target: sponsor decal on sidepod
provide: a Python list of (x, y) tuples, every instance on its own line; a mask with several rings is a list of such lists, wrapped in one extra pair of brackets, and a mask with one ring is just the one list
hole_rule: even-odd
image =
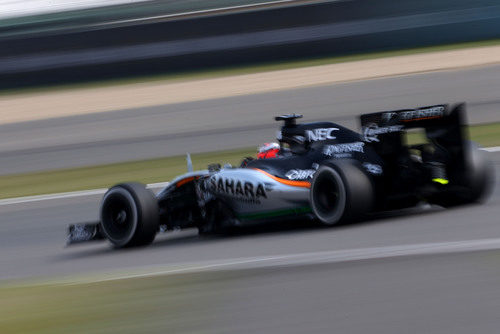
[(312, 179), (319, 166), (319, 165), (315, 163), (313, 164), (312, 165), (312, 169), (304, 169), (306, 170), (298, 169), (293, 169), (288, 171), (285, 175), (288, 179), (293, 180), (299, 180)]
[(361, 142), (355, 142), (351, 143), (347, 143), (331, 145), (326, 145), (323, 149), (323, 154), (327, 155), (328, 156), (335, 156), (339, 154), (343, 154), (355, 152), (364, 153), (364, 147), (365, 143)]
[(259, 183), (255, 185), (251, 182), (243, 181), (229, 178), (217, 177), (212, 177), (209, 184), (211, 190), (215, 192), (232, 196), (252, 199), (267, 198), (266, 189), (263, 183)]

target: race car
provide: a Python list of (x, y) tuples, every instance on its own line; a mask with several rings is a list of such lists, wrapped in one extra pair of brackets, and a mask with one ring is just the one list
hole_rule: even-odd
[[(297, 123), (302, 116), (293, 114), (276, 117), (277, 121), (284, 122), (277, 134), (278, 146), (266, 145), (274, 150), (271, 156), (263, 155), (256, 159), (246, 158), (239, 167), (210, 165), (207, 170), (193, 171), (188, 156), (188, 172), (176, 178), (156, 194), (140, 183), (124, 183), (112, 187), (103, 196), (100, 207), (100, 218), (98, 222), (70, 225), (68, 244), (107, 239), (116, 248), (147, 245), (152, 242), (158, 232), (197, 227), (201, 233), (220, 232), (230, 227), (260, 224), (277, 220), (287, 221), (298, 218), (329, 226), (361, 219), (372, 213), (411, 207), (423, 201), (445, 207), (449, 207), (481, 201), (486, 198), (493, 182), (493, 169), (487, 158), (487, 153), (468, 140), (465, 124), (465, 104), (453, 105), (435, 105), (421, 108), (379, 112), (360, 115), (361, 133), (356, 132), (331, 122)], [(422, 144), (407, 144), (407, 132), (419, 127), (425, 135)]]

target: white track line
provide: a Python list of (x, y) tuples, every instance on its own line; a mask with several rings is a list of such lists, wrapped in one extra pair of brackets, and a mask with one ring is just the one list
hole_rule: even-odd
[[(48, 200), (63, 199), (96, 195), (104, 194), (107, 189), (95, 189), (93, 190), (80, 191), (61, 193), (42, 195), (31, 196), (12, 198), (0, 200), (0, 206), (33, 202), (43, 201)], [(147, 188), (160, 188), (168, 185), (168, 182), (161, 183), (147, 184)], [(500, 152), (500, 146), (495, 147), (483, 148), (481, 149), (490, 152)]]
[(204, 14), (212, 14), (221, 12), (237, 10), (246, 9), (254, 9), (265, 6), (299, 2), (303, 2), (300, 0), (277, 0), (275, 1), (271, 1), (241, 5), (199, 10), (186, 12), (177, 13), (146, 17), (130, 19), (119, 20), (97, 24), (94, 26), (101, 26), (119, 24), (127, 23), (140, 22), (151, 20), (166, 19)]
[(0, 18), (7, 18), (52, 13), (74, 10), (88, 9), (105, 6), (128, 4), (133, 2), (138, 3), (148, 1), (146, 0), (106, 0), (106, 2), (99, 0), (13, 0), (7, 1), (0, 1)]
[[(23, 16), (62, 12), (72, 10), (76, 10), (96, 8), (107, 6), (137, 3), (139, 7), (141, 3), (149, 1), (147, 0), (107, 0), (104, 2), (101, 0), (26, 0), (12, 0), (10, 1), (0, 1), (0, 18), (18, 17)], [(154, 16), (131, 19), (120, 20), (98, 24), (101, 25), (141, 21), (155, 19), (160, 19), (180, 17), (201, 14), (207, 14), (222, 11), (241, 9), (248, 9), (277, 4), (282, 4), (298, 2), (303, 2), (303, 0), (277, 0), (243, 5), (222, 7), (218, 8), (206, 9)]]
[(496, 147), (483, 148), (483, 150), (490, 152), (500, 152), (500, 146), (496, 146)]
[(31, 196), (12, 198), (0, 200), (0, 206), (15, 204), (35, 202), (48, 200), (63, 199), (78, 197), (82, 197), (103, 194), (105, 193), (107, 189), (95, 189), (93, 190), (81, 191), (61, 193), (42, 195)]
[(446, 254), (475, 251), (500, 249), (500, 238), (482, 239), (446, 242), (388, 246), (368, 248), (350, 249), (317, 252), (262, 256), (258, 257), (238, 258), (216, 260), (194, 263), (175, 264), (166, 266), (128, 268), (126, 273), (121, 272), (109, 273), (97, 273), (92, 277), (68, 277), (54, 283), (72, 285), (86, 283), (93, 283), (118, 280), (151, 277), (158, 276), (221, 270), (235, 270), (283, 266), (294, 266), (308, 264), (321, 264), (365, 260), (380, 259), (394, 257), (437, 254)]
[[(97, 195), (101, 195), (105, 193), (108, 189), (100, 188), (102, 189), (97, 189), (81, 191), (70, 192), (40, 195), (22, 197), (12, 198), (0, 200), (0, 206), (33, 202), (43, 201), (47, 200), (64, 199)], [(160, 188), (167, 186), (170, 182), (164, 182), (160, 183), (147, 184), (147, 188), (151, 189)]]

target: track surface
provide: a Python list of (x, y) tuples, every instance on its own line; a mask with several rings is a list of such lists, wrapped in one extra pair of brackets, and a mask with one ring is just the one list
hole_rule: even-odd
[[(114, 251), (106, 242), (64, 248), (66, 228), (68, 224), (96, 220), (100, 196), (93, 196), (0, 206), (0, 268), (0, 279), (20, 277), (94, 272), (151, 265), (195, 262), (200, 261), (289, 254), (361, 248), (440, 242), (471, 240), (487, 238), (500, 238), (500, 185), (496, 184), (492, 198), (485, 205), (465, 207), (453, 210), (428, 209), (422, 214), (420, 209), (392, 217), (384, 217), (363, 223), (331, 229), (313, 228), (306, 226), (276, 226), (270, 229), (259, 229), (235, 236), (199, 238), (194, 229), (160, 236), (152, 246), (143, 249)], [(500, 174), (500, 153), (489, 153), (495, 160), (497, 174)]]
[[(362, 260), (348, 259), (333, 263), (304, 263), (285, 266), (278, 259), (275, 266), (206, 274), (207, 282), (192, 286), (199, 293), (183, 298), (188, 303), (196, 305), (200, 291), (211, 302), (209, 310), (199, 310), (188, 316), (185, 321), (191, 332), (198, 330), (217, 333), (249, 332), (296, 333), (312, 332), (385, 333), (497, 333), (500, 310), (500, 246), (486, 251), (467, 251), (451, 254), (434, 254), (403, 256), (382, 255)], [(455, 242), (461, 244), (474, 240), (500, 240), (500, 185), (498, 181), (487, 204), (447, 210), (437, 208), (417, 209), (381, 217), (359, 224), (327, 229), (298, 225), (255, 229), (235, 236), (199, 238), (196, 231), (185, 231), (162, 236), (149, 248), (113, 251), (106, 242), (64, 248), (65, 229), (68, 224), (96, 219), (100, 196), (53, 200), (0, 206), (0, 279), (81, 275), (119, 271), (126, 273), (141, 267), (196, 263), (207, 261), (229, 262), (239, 258), (263, 258), (328, 251), (343, 251), (346, 255), (354, 254), (360, 249), (400, 246), (408, 248), (420, 244)], [(471, 119), (476, 122), (498, 121), (498, 102), (493, 91), (498, 87), (493, 74), (500, 74), (500, 67), (470, 71), (437, 73), (332, 86), (183, 105), (175, 108), (193, 114), (203, 106), (208, 112), (221, 117), (234, 108), (247, 123), (248, 133), (272, 132), (271, 126), (260, 130), (251, 127), (277, 113), (311, 110), (309, 119), (330, 118), (330, 100), (343, 100), (335, 117), (344, 120), (359, 112), (460, 100), (471, 100), (473, 113)], [(89, 157), (99, 145), (91, 143), (72, 153), (70, 148), (45, 152), (70, 157), (78, 152)], [(55, 120), (54, 127), (48, 122), (39, 131), (56, 131), (58, 123), (63, 134), (71, 129), (73, 120)], [(210, 143), (227, 138), (239, 140), (232, 129), (220, 135), (213, 135)], [(139, 112), (130, 111), (131, 118), (123, 117), (117, 133), (131, 124)], [(222, 124), (209, 123), (212, 128), (238, 126), (240, 120), (234, 117)], [(498, 175), (500, 175), (500, 153), (490, 153)], [(83, 116), (82, 128), (89, 129), (100, 126)], [(19, 132), (24, 135), (31, 129), (37, 137), (37, 128), (33, 125)], [(157, 144), (173, 143), (174, 139), (160, 139)], [(28, 158), (26, 162), (41, 166), (41, 162)], [(182, 115), (176, 111), (174, 118), (181, 124)], [(152, 123), (140, 123), (145, 132)], [(196, 140), (176, 139), (194, 145)], [(244, 113), (258, 106), (256, 114)], [(469, 80), (467, 90), (460, 78)], [(439, 83), (443, 85), (440, 95), (436, 90)], [(207, 137), (196, 135), (201, 144)], [(188, 321), (191, 317), (208, 321)], [(107, 115), (95, 115), (94, 121)], [(140, 143), (153, 145), (155, 141)], [(195, 126), (200, 122), (190, 119)], [(449, 87), (444, 86), (446, 76)], [(165, 114), (152, 111), (161, 117)], [(201, 131), (195, 127), (189, 131)], [(115, 158), (124, 158), (118, 153)]]
[[(197, 263), (205, 261), (232, 263), (235, 258), (274, 259), (274, 265), (262, 268), (236, 264), (233, 271), (204, 273), (185, 289), (194, 292), (181, 297), (182, 302), (191, 305), (189, 315), (177, 313), (169, 315), (182, 323), (186, 332), (229, 333), (242, 332), (303, 333), (347, 332), (352, 333), (400, 333), (404, 332), (427, 333), (496, 333), (500, 308), (500, 186), (498, 182), (488, 203), (449, 210), (437, 208), (417, 209), (349, 226), (327, 229), (304, 226), (262, 228), (233, 236), (199, 238), (194, 230), (162, 236), (149, 248), (113, 251), (106, 242), (63, 248), (66, 226), (70, 223), (95, 219), (99, 196), (0, 206), (0, 279), (44, 276), (89, 275), (118, 271), (126, 274), (140, 267)], [(430, 246), (426, 255), (397, 256), (398, 252), (385, 252), (380, 250), (392, 246), (405, 249), (422, 248), (421, 244), (454, 242), (458, 245), (465, 245), (471, 241), (497, 240), (487, 251), (471, 251), (464, 247), (460, 252), (451, 254), (435, 253)], [(279, 258), (291, 255), (343, 251), (341, 261), (290, 263)], [(500, 174), (500, 153), (491, 153), (497, 175)], [(374, 254), (367, 253), (366, 248), (374, 248)], [(364, 256), (356, 260), (361, 248)], [(203, 306), (210, 308), (210, 313)]]
[(407, 333), (448, 333), (452, 334), (489, 333), (498, 333), (498, 314), (500, 307), (498, 251), (446, 255), (409, 257), (319, 265), (240, 271), (200, 276), (202, 283), (188, 285), (185, 291), (199, 291), (182, 300), (189, 302), (189, 312), (197, 316), (191, 318), (174, 311), (164, 323), (167, 328), (169, 323), (182, 324), (183, 332), (220, 333)]
[(286, 113), (300, 113), (305, 115), (305, 120), (333, 120), (348, 126), (357, 127), (357, 116), (363, 113), (451, 102), (467, 101), (469, 105), (469, 118), (472, 123), (500, 122), (500, 100), (497, 95), (500, 90), (500, 65), (474, 69), (438, 72), (299, 89), (294, 90), (154, 107), (5, 125), (0, 126), (0, 174), (4, 174), (97, 164), (175, 155), (191, 152), (202, 152), (258, 145), (266, 140), (272, 140), (278, 125), (273, 120), (273, 116)]

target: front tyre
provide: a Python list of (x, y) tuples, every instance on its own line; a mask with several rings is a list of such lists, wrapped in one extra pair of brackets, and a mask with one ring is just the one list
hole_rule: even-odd
[(318, 169), (311, 183), (310, 200), (311, 207), (314, 214), (323, 225), (332, 226), (348, 220), (355, 220), (372, 210), (374, 199), (374, 190), (371, 180), (361, 167), (353, 161), (343, 160), (333, 160), (326, 163)]
[(154, 239), (158, 229), (159, 219), (159, 212), (157, 199), (154, 194), (143, 185), (138, 183), (123, 183), (115, 186), (109, 189), (104, 196), (101, 203), (100, 216), (103, 233), (108, 240), (117, 248), (140, 246), (151, 244)]

